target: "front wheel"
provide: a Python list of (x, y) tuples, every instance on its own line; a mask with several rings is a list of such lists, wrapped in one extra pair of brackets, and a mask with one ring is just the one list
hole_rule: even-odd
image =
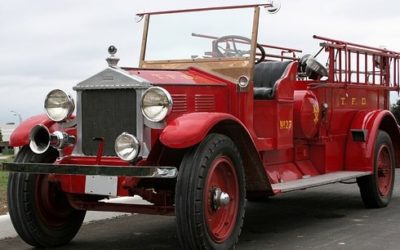
[(183, 249), (232, 249), (237, 242), (242, 228), (245, 209), (245, 183), (243, 166), (239, 151), (231, 139), (223, 135), (217, 134), (210, 134), (202, 143), (188, 152), (185, 156), (180, 167), (176, 188), (176, 196), (175, 200), (178, 237)]
[[(15, 229), (21, 238), (27, 243), (33, 246), (40, 247), (52, 247), (62, 245), (68, 243), (77, 233), (83, 221), (86, 212), (77, 210), (71, 207), (65, 194), (60, 190), (56, 184), (48, 181), (48, 175), (40, 175), (24, 173), (10, 173), (8, 184), (8, 191), (9, 213)], [(16, 157), (16, 162), (39, 163), (53, 163), (58, 155), (57, 151), (50, 149), (46, 153), (39, 155), (33, 153), (28, 147), (23, 147)]]
[(357, 181), (364, 204), (367, 208), (379, 208), (387, 206), (391, 199), (394, 185), (395, 167), (395, 157), (393, 145), (390, 136), (384, 131), (379, 131), (376, 141), (374, 155), (374, 171), (372, 175), (357, 178)]

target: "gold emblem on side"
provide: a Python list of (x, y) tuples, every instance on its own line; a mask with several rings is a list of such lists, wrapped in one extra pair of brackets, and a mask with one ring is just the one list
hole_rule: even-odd
[(318, 104), (314, 104), (313, 106), (314, 122), (316, 124), (318, 123), (319, 119), (319, 106)]

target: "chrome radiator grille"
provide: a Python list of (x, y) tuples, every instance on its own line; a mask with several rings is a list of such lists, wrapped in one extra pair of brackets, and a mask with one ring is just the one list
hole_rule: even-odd
[(115, 138), (123, 132), (127, 132), (136, 135), (137, 129), (136, 118), (137, 114), (136, 110), (137, 101), (135, 89), (104, 89), (102, 90), (86, 90), (82, 91), (81, 100), (81, 137), (82, 151), (84, 155), (96, 155), (99, 147), (99, 142), (92, 139), (97, 138), (104, 138), (104, 156), (115, 156), (114, 146)]

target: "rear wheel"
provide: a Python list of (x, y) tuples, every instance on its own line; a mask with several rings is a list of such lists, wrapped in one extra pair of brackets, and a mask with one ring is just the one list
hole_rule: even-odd
[(384, 131), (379, 131), (375, 145), (374, 158), (374, 171), (373, 175), (361, 177), (357, 179), (362, 199), (366, 208), (379, 208), (387, 206), (391, 200), (394, 183), (395, 157), (393, 145), (390, 136)]
[[(11, 221), (20, 237), (27, 243), (33, 246), (42, 247), (52, 247), (62, 245), (68, 243), (77, 233), (83, 221), (86, 212), (77, 210), (71, 207), (65, 194), (60, 190), (56, 184), (48, 181), (48, 175), (39, 175), (23, 173), (10, 173), (8, 184), (8, 198)], [(28, 147), (24, 147), (18, 154), (15, 161), (17, 162), (52, 163), (56, 160), (58, 154), (56, 150), (50, 149), (45, 153), (40, 155), (34, 154)]]
[(187, 153), (184, 158), (180, 167), (179, 174), (177, 182), (175, 203), (176, 207), (177, 229), (179, 239), (183, 249), (232, 249), (238, 240), (242, 228), (245, 209), (245, 186), (243, 165), (238, 151), (232, 140), (224, 135), (216, 134), (211, 134), (199, 145)]

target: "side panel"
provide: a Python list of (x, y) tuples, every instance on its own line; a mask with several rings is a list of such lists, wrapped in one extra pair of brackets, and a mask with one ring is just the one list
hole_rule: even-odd
[[(372, 111), (360, 111), (354, 118), (350, 128), (347, 141), (345, 169), (352, 171), (373, 171), (373, 160), (376, 137), (379, 130), (380, 129), (386, 130), (391, 137), (398, 156), (398, 143), (399, 133), (398, 128), (390, 131), (388, 128), (397, 126), (396, 122), (392, 114), (387, 110), (376, 110)], [(365, 141), (355, 140), (352, 135), (352, 131), (362, 131), (365, 135)]]
[(277, 80), (275, 96), (273, 100), (254, 100), (254, 114), (253, 118), (254, 122), (254, 129), (256, 134), (259, 139), (264, 138), (262, 139), (270, 138), (273, 142), (273, 149), (288, 149), (293, 147), (293, 105), (294, 87), (297, 70), (297, 62), (292, 62), (287, 67), (281, 78)]

